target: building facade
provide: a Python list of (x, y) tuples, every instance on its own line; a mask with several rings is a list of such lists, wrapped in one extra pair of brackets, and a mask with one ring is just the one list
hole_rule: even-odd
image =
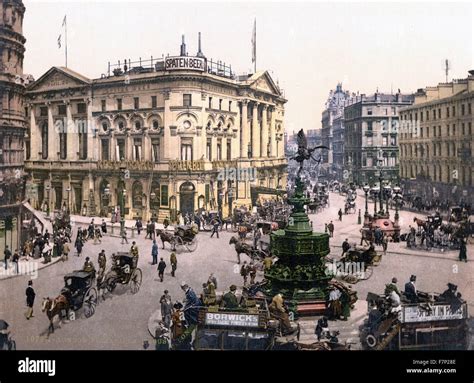
[(377, 92), (369, 97), (363, 94), (350, 100), (345, 107), (344, 112), (345, 135), (344, 140), (344, 170), (348, 181), (361, 185), (368, 184), (373, 185), (378, 179), (378, 173), (382, 170), (383, 177), (398, 182), (399, 171), (398, 144), (399, 109), (411, 105), (413, 101), (413, 96), (399, 93), (392, 95)]
[(472, 126), (474, 122), (474, 115), (472, 110), (474, 105), (474, 71), (470, 71), (468, 77), (448, 83), (442, 83), (436, 86), (418, 90), (412, 106), (401, 109), (400, 114), (401, 121), (400, 140), (400, 173), (406, 188), (416, 194), (428, 199), (435, 198), (456, 203), (463, 200), (472, 203), (474, 202), (473, 168), (473, 135)]
[(351, 97), (348, 91), (343, 91), (341, 82), (337, 85), (335, 90), (331, 90), (325, 105), (325, 109), (322, 113), (322, 118), (321, 122), (322, 126), (321, 131), (321, 136), (322, 144), (330, 149), (322, 151), (322, 167), (331, 174), (335, 171), (334, 160), (334, 149), (333, 145), (334, 129), (334, 121), (343, 115), (345, 102)]
[(332, 132), (332, 170), (337, 181), (343, 182), (346, 176), (344, 172), (344, 114), (343, 112), (333, 120)]
[(25, 181), (24, 166), (24, 137), (26, 128), (24, 116), (24, 104), (25, 80), (23, 74), (24, 45), (26, 40), (23, 35), (22, 28), (25, 8), (21, 0), (1, 0), (0, 5), (0, 259), (3, 259), (5, 246), (9, 247), (12, 252), (19, 247), (21, 241), (22, 223), (22, 204), (24, 196), (24, 185)]
[(154, 213), (160, 217), (175, 216), (177, 211), (192, 212), (199, 208), (222, 211), (225, 216), (231, 207), (250, 203), (252, 187), (275, 190), (286, 186), (286, 160), (284, 150), (284, 99), (280, 90), (267, 71), (238, 77), (226, 66), (206, 60), (200, 49), (196, 56), (187, 56), (183, 40), (180, 56), (151, 60), (147, 66), (144, 62), (119, 64), (101, 78), (92, 80), (66, 68), (53, 67), (27, 89), (30, 138), (28, 142), (29, 151), (26, 166), (38, 191), (35, 205), (39, 208), (61, 209), (66, 206), (75, 213), (108, 215), (119, 206), (123, 197), (126, 218), (149, 219)]

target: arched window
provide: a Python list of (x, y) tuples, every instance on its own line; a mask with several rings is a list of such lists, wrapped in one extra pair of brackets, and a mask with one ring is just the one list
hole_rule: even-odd
[(133, 208), (142, 208), (143, 206), (143, 187), (140, 181), (135, 181), (132, 188), (132, 204)]

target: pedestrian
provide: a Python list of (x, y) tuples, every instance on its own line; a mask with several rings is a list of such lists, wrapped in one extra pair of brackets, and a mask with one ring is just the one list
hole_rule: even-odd
[(102, 219), (101, 227), (102, 233), (106, 234), (107, 232), (107, 227), (106, 223), (104, 219)]
[(81, 256), (82, 252), (82, 250), (83, 244), (81, 239), (78, 235), (78, 238), (76, 240), (75, 245), (77, 253), (77, 256)]
[(150, 229), (151, 233), (150, 239), (151, 239), (155, 240), (156, 238), (155, 223), (153, 220), (150, 225)]
[(175, 273), (177, 269), (177, 258), (175, 252), (172, 252), (170, 255), (170, 261), (172, 269), (171, 273), (172, 277), (175, 277)]
[(62, 249), (62, 259), (63, 261), (67, 261), (68, 260), (68, 256), (70, 251), (70, 249), (69, 245), (67, 241), (66, 240), (63, 244)]
[(128, 245), (128, 242), (126, 229), (125, 226), (121, 232), (121, 244), (124, 244), (125, 241)]
[(315, 334), (317, 337), (317, 338), (319, 342), (323, 334), (329, 333), (328, 322), (328, 318), (325, 316), (324, 316), (317, 321), (317, 325), (315, 329)]
[(151, 249), (152, 261), (152, 265), (153, 265), (157, 264), (158, 250), (158, 246), (155, 239), (154, 241), (153, 239), (152, 251)]
[(411, 303), (417, 303), (418, 301), (418, 294), (416, 286), (416, 276), (411, 274), (410, 281), (405, 284), (404, 294), (407, 299)]
[(459, 257), (459, 261), (463, 261), (467, 263), (467, 255), (466, 240), (465, 238), (461, 238), (460, 245)]
[(171, 297), (169, 294), (168, 290), (165, 290), (163, 295), (161, 296), (160, 301), (162, 321), (164, 322), (165, 327), (169, 329), (171, 324), (171, 320), (173, 312), (173, 307), (171, 299)]
[(166, 264), (163, 259), (164, 258), (160, 258), (160, 261), (157, 268), (159, 277), (161, 282), (163, 282), (165, 267), (166, 269)]
[(342, 244), (342, 257), (344, 257), (345, 253), (350, 250), (351, 246), (349, 242), (348, 243), (348, 238), (346, 238)]
[(101, 238), (100, 230), (98, 229), (94, 229), (94, 233), (93, 236), (94, 240), (94, 244), (102, 243), (101, 242), (100, 236)]
[(9, 249), (8, 245), (5, 246), (4, 255), (4, 266), (6, 271), (8, 268), (8, 262), (10, 259), (12, 255), (11, 251)]
[(25, 315), (27, 320), (28, 320), (33, 317), (34, 317), (33, 312), (33, 307), (36, 295), (34, 290), (32, 286), (33, 286), (33, 282), (34, 281), (30, 280), (28, 282), (28, 286), (26, 290), (26, 299), (27, 311)]
[(248, 271), (250, 276), (250, 283), (252, 286), (255, 282), (256, 274), (257, 274), (257, 270), (252, 260), (249, 265)]
[(342, 216), (343, 214), (342, 209), (339, 209), (338, 213), (339, 219), (339, 221), (342, 221)]
[(101, 249), (103, 250), (98, 254), (98, 267), (99, 265), (98, 278), (97, 276), (98, 283), (101, 283), (105, 273), (106, 265), (106, 259), (105, 250)]
[(341, 294), (341, 296), (340, 300), (342, 308), (341, 307), (341, 312), (343, 319), (341, 320), (347, 321), (350, 316), (351, 306), (351, 298), (349, 294), (345, 292)]
[(327, 226), (329, 233), (329, 235), (332, 239), (334, 231), (334, 226), (333, 221), (330, 221), (330, 222)]
[(383, 236), (382, 243), (383, 253), (385, 256), (387, 251), (388, 245), (388, 239), (387, 235), (384, 234)]
[(137, 247), (135, 240), (134, 242), (133, 240), (132, 245), (130, 249), (130, 255), (132, 255), (134, 257), (138, 257), (139, 255), (138, 245)]
[(341, 294), (340, 290), (336, 288), (332, 285), (330, 289), (329, 300), (328, 308), (329, 310), (331, 319), (336, 320), (340, 319), (342, 309), (340, 300)]
[(148, 219), (146, 226), (146, 234), (145, 239), (149, 239), (148, 238), (152, 239), (151, 236), (151, 225), (149, 220)]
[(212, 220), (213, 230), (212, 228), (211, 239), (215, 233), (217, 236), (218, 239), (219, 237), (219, 222), (217, 218), (215, 218)]
[(215, 289), (217, 289), (217, 280), (213, 273), (211, 273), (208, 279), (208, 283), (213, 283)]
[(166, 230), (170, 223), (169, 218), (167, 215), (163, 221), (164, 229)]
[(142, 228), (142, 223), (140, 219), (137, 219), (135, 225), (137, 229), (137, 235), (140, 235)]
[(248, 274), (248, 266), (246, 261), (244, 261), (242, 265), (240, 270), (240, 274), (243, 278), (244, 282), (244, 286), (248, 285), (247, 284)]
[(19, 274), (19, 268), (18, 264), (19, 260), (19, 256), (18, 249), (16, 249), (12, 257), (12, 263), (13, 263), (16, 274)]

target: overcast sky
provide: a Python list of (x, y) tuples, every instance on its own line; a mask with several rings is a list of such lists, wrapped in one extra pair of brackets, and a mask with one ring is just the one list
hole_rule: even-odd
[(288, 102), (286, 106), (286, 126), (288, 133), (301, 128), (312, 129), (321, 128), (321, 114), (330, 89), (341, 81), (345, 90), (369, 94), (376, 90), (388, 92), (400, 88), (403, 92), (410, 93), (422, 87), (444, 81), (443, 60), (449, 58), (451, 65), (450, 78), (466, 78), (468, 70), (474, 69), (473, 38), (473, 6), (471, 2), (455, 3), (414, 3), (358, 2), (344, 3), (306, 2), (302, 3), (270, 2), (223, 2), (217, 3), (189, 2), (131, 1), (111, 2), (107, 1), (51, 2), (24, 0), (26, 10), (24, 33), (27, 40), (24, 72), (38, 78), (51, 67), (64, 65), (64, 39), (62, 49), (58, 49), (57, 38), (64, 31), (61, 26), (65, 13), (68, 21), (68, 67), (94, 79), (107, 71), (107, 61), (156, 57), (166, 54), (178, 55), (182, 34), (186, 34), (187, 50), (190, 55), (196, 54), (198, 30), (202, 32), (203, 53), (209, 58), (218, 59), (230, 64), (238, 73), (251, 72), (251, 41), (253, 18), (257, 17), (257, 70), (267, 69), (284, 90)]

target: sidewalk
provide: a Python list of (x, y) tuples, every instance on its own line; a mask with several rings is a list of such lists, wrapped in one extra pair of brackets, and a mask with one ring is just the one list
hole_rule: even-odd
[(46, 264), (42, 262), (44, 258), (34, 259), (30, 257), (28, 261), (23, 257), (20, 259), (18, 264), (19, 274), (16, 274), (15, 269), (13, 266), (12, 261), (8, 263), (9, 268), (5, 271), (4, 263), (0, 261), (0, 281), (10, 279), (16, 277), (29, 276), (33, 279), (37, 279), (39, 271), (61, 261), (61, 257), (52, 257), (50, 262)]

